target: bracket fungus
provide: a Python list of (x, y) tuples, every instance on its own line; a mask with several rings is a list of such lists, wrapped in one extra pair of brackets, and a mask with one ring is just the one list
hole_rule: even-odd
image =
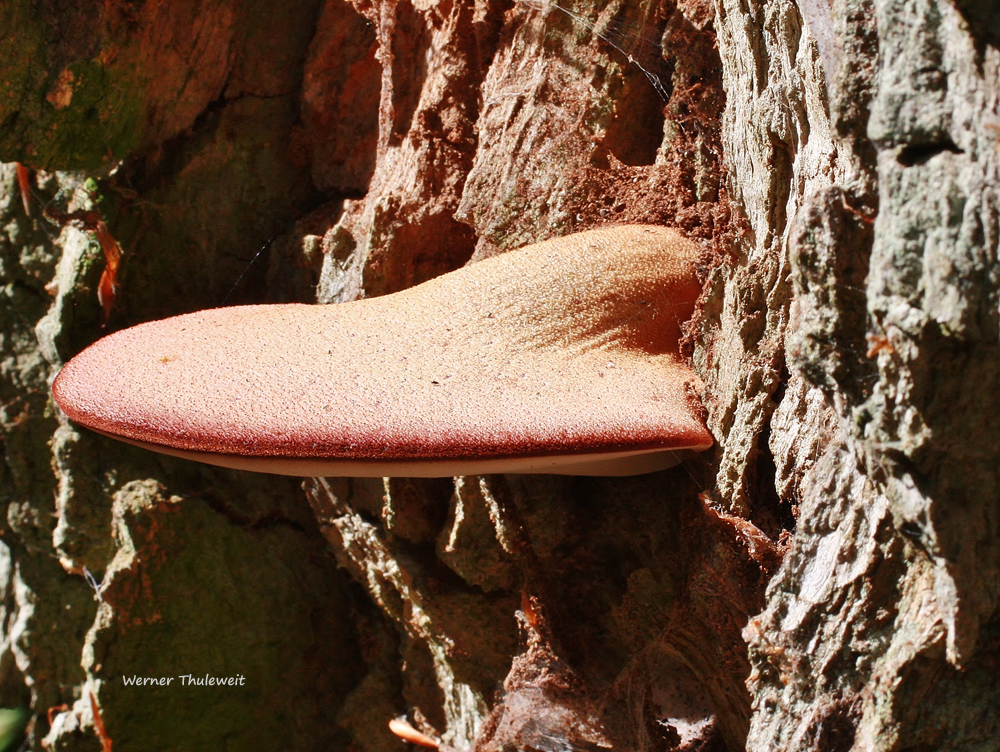
[(98, 432), (152, 450), (225, 467), (301, 476), (428, 477), (505, 472), (627, 476), (662, 469), (712, 445), (697, 394), (701, 383), (679, 353), (681, 326), (691, 315), (700, 289), (694, 272), (701, 248), (672, 229), (652, 226), (619, 226), (574, 234), (499, 255), (388, 296), (335, 305), (259, 305), (213, 309), (135, 326), (103, 338), (70, 361), (52, 384), (56, 402), (71, 419)]

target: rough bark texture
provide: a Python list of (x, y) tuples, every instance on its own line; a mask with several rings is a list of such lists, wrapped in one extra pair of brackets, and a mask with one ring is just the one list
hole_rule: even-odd
[[(9, 3), (0, 6), (0, 159), (9, 162), (0, 173), (0, 500), (8, 507), (0, 548), (0, 707), (30, 707), (30, 749), (97, 750), (95, 703), (116, 749), (399, 749), (385, 722), (398, 715), (457, 750), (850, 750), (994, 749), (999, 734), (997, 599), (1000, 595), (998, 269), (1000, 63), (992, 5), (942, 0), (544, 2), (319, 0), (280, 6), (264, 1)], [(443, 480), (294, 480), (223, 471), (151, 455), (73, 428), (50, 402), (47, 384), (63, 361), (109, 330), (199, 308), (244, 302), (341, 301), (390, 293), (515, 246), (592, 227), (628, 221), (676, 226), (704, 244), (704, 293), (686, 336), (717, 447), (677, 469), (627, 480), (505, 476)], [(123, 676), (205, 675), (246, 676), (240, 687), (126, 687)], [(115, 243), (122, 249), (115, 296), (96, 296)]]
[[(960, 12), (947, 3), (857, 2), (803, 3), (804, 27), (790, 4), (770, 3), (755, 17), (736, 3), (720, 5), (719, 21), (729, 109), (725, 139), (734, 186), (758, 185), (761, 164), (793, 165), (783, 193), (744, 191), (741, 200), (754, 232), (754, 252), (768, 251), (768, 234), (782, 234), (775, 256), (793, 285), (785, 340), (791, 376), (770, 422), (769, 444), (777, 465), (776, 488), (800, 506), (797, 526), (782, 568), (769, 585), (767, 607), (744, 632), (751, 649), (754, 710), (748, 749), (995, 749), (997, 720), (995, 609), (997, 604), (997, 428), (991, 417), (998, 400), (997, 319), (997, 49), (970, 31)], [(743, 123), (764, 101), (771, 118), (763, 133), (749, 135)], [(765, 48), (798, 52), (796, 62)]]

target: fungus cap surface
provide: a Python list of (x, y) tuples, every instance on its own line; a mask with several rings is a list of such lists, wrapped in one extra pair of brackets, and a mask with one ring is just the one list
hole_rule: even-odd
[(219, 308), (144, 324), (106, 336), (69, 362), (52, 385), (56, 401), (71, 419), (101, 433), (158, 451), (225, 466), (295, 475), (436, 476), (498, 472), (552, 472), (614, 475), (647, 472), (676, 463), (685, 451), (708, 449), (713, 439), (702, 422), (698, 379), (677, 352), (681, 324), (690, 317), (700, 288), (694, 272), (701, 248), (675, 231), (654, 226), (623, 226), (575, 234), (506, 253), (389, 296), (336, 305), (272, 305)]

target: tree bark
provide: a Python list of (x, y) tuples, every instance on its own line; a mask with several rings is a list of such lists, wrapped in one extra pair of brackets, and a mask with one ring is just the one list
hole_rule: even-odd
[[(1000, 706), (994, 665), (998, 660), (1000, 405), (999, 56), (993, 6), (943, 0), (644, 0), (633, 2), (319, 0), (282, 7), (264, 0), (36, 3), (13, 0), (0, 9), (0, 205), (0, 500), (8, 507), (0, 545), (0, 706), (26, 708), (28, 749), (97, 750), (102, 727), (117, 749), (400, 749), (386, 722), (397, 716), (456, 750), (995, 750)], [(703, 293), (685, 337), (717, 447), (674, 469), (633, 479), (498, 475), (437, 480), (284, 479), (203, 467), (137, 450), (74, 427), (51, 402), (48, 385), (63, 362), (107, 331), (205, 307), (256, 302), (338, 303), (395, 292), (493, 254), (571, 232), (624, 222), (675, 226), (703, 245)], [(188, 686), (178, 676), (244, 677), (225, 687)], [(169, 686), (135, 686), (134, 677), (175, 677)], [(112, 296), (105, 291), (117, 246), (121, 254)]]

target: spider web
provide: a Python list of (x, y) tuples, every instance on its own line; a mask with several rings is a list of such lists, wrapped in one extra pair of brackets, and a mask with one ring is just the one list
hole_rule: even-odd
[(666, 77), (665, 62), (659, 40), (653, 36), (654, 30), (647, 25), (631, 23), (618, 16), (602, 28), (598, 23), (552, 0), (521, 0), (528, 6), (544, 12), (554, 9), (564, 14), (619, 52), (632, 65), (642, 72), (664, 102), (670, 101), (670, 93), (664, 81)]

